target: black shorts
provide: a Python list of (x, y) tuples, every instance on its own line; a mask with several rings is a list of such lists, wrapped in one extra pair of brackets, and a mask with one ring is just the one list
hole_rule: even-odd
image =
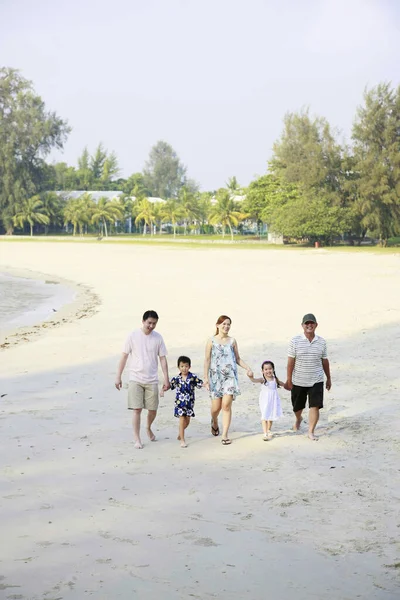
[(308, 400), (309, 408), (315, 407), (319, 408), (323, 408), (323, 382), (319, 382), (310, 387), (305, 387), (293, 385), (291, 392), (291, 396), (293, 411), (296, 412), (304, 409), (306, 405), (307, 398), (308, 396)]

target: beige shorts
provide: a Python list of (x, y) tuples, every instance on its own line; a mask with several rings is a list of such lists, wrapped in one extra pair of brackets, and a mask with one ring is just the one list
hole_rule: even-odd
[(135, 381), (130, 381), (128, 391), (128, 409), (138, 409), (157, 410), (159, 403), (159, 392), (157, 383), (142, 384)]

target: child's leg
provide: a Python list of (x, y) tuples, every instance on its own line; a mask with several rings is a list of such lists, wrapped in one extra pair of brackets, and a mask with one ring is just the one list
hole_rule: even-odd
[(191, 417), (187, 416), (185, 418), (185, 429), (189, 426)]
[(267, 422), (267, 436), (269, 439), (272, 438), (272, 434), (273, 436), (271, 429), (272, 429), (273, 421), (269, 420)]
[(186, 416), (180, 416), (179, 419), (179, 435), (178, 439), (179, 439), (181, 443), (181, 447), (186, 447), (185, 437), (186, 420)]
[(268, 429), (267, 428), (267, 421), (265, 420), (260, 421), (262, 422), (263, 433), (266, 434), (267, 434)]

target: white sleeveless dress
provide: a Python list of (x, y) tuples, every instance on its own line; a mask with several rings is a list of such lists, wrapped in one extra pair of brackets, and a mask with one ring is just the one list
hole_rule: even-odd
[(277, 384), (275, 380), (270, 382), (266, 382), (261, 385), (261, 389), (259, 399), (259, 403), (261, 414), (261, 420), (274, 421), (283, 415), (280, 398), (277, 389)]

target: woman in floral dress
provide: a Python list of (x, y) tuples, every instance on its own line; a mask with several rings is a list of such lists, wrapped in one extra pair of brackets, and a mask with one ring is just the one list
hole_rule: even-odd
[(216, 322), (216, 334), (208, 340), (206, 347), (204, 371), (204, 386), (209, 390), (211, 399), (211, 433), (215, 436), (219, 436), (218, 416), (222, 408), (223, 418), (222, 445), (228, 445), (232, 443), (228, 435), (232, 412), (232, 402), (236, 396), (240, 394), (238, 383), (237, 364), (246, 370), (249, 377), (254, 377), (251, 369), (240, 357), (236, 340), (228, 335), (231, 327), (231, 319), (225, 315), (221, 315)]

